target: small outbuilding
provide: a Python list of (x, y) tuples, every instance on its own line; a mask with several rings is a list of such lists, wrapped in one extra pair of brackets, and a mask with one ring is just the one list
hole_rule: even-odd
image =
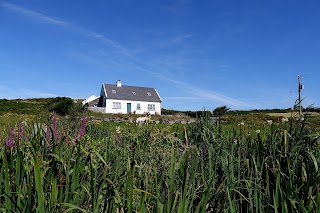
[(88, 104), (89, 107), (97, 107), (99, 102), (99, 99), (100, 97), (93, 95), (89, 97), (83, 101), (82, 100), (82, 105)]

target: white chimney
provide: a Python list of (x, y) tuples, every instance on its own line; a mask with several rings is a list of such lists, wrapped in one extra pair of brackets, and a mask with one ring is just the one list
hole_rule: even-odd
[(117, 80), (116, 85), (117, 87), (121, 87), (122, 85), (121, 80)]

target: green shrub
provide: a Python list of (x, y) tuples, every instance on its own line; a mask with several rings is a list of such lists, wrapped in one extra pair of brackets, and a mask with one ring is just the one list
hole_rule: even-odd
[(46, 106), (50, 113), (51, 112), (55, 112), (61, 115), (67, 115), (74, 106), (74, 102), (71, 98), (63, 97), (58, 97), (53, 99), (46, 104)]

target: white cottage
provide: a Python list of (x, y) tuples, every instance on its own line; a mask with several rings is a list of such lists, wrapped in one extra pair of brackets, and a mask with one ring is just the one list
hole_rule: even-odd
[(148, 113), (161, 115), (161, 104), (162, 100), (159, 95), (155, 88), (140, 87), (134, 86), (126, 86), (122, 85), (121, 81), (119, 79), (114, 86), (114, 84), (102, 84), (100, 95), (99, 106), (104, 108), (104, 113), (120, 113), (125, 114), (129, 113), (142, 114)]

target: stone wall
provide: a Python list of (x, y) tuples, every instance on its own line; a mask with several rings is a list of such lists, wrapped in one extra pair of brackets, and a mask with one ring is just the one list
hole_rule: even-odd
[[(157, 123), (155, 124), (162, 123), (174, 124), (176, 123), (187, 124), (196, 122), (196, 119), (192, 118), (174, 117), (164, 117), (161, 116), (157, 117), (152, 117), (149, 123)], [(89, 118), (91, 121), (102, 122), (128, 122), (133, 123), (137, 120), (136, 119), (135, 117), (116, 117), (118, 116), (110, 117), (100, 117), (92, 116)]]

